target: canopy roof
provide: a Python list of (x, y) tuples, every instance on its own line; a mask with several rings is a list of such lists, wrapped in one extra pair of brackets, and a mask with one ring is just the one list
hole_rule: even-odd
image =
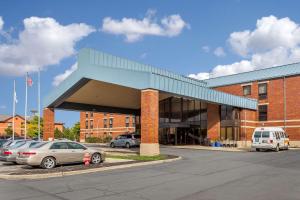
[(71, 109), (96, 107), (101, 106), (109, 110), (115, 108), (134, 110), (140, 109), (140, 90), (147, 89), (155, 89), (161, 91), (160, 99), (170, 96), (178, 96), (202, 100), (213, 103), (229, 105), (242, 108), (257, 110), (257, 102), (256, 100), (233, 95), (214, 90), (208, 87), (206, 82), (197, 80), (133, 61), (86, 48), (81, 50), (78, 55), (78, 69), (71, 74), (71, 75), (52, 91), (49, 94), (44, 101), (44, 106), (49, 107)]

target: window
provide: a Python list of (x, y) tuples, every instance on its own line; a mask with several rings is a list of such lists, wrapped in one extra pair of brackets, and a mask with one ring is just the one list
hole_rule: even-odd
[(12, 127), (12, 122), (9, 122), (8, 125), (8, 127)]
[(69, 149), (81, 149), (85, 150), (86, 148), (80, 144), (72, 142), (68, 142), (67, 144), (68, 144)]
[(52, 144), (53, 145), (49, 148), (52, 149), (68, 149), (68, 146), (66, 142), (59, 142)]
[(258, 91), (259, 99), (266, 99), (267, 97), (267, 83), (260, 83), (262, 84), (258, 84)]
[(93, 129), (93, 120), (90, 120), (90, 129)]
[[(262, 138), (269, 138), (269, 136), (270, 132), (268, 131), (263, 131), (262, 134)], [(276, 131), (276, 133), (277, 133), (277, 132)]]
[(243, 94), (244, 96), (251, 95), (251, 85), (245, 85), (247, 86), (243, 86)]
[(85, 125), (86, 129), (88, 129), (88, 120), (86, 120)]
[(107, 128), (107, 119), (105, 119), (107, 118), (103, 119), (103, 122), (104, 128)]
[(132, 116), (132, 126), (135, 127), (135, 116)]
[(89, 114), (88, 116), (88, 112), (86, 112), (85, 116), (86, 114), (86, 118), (88, 118)]
[(112, 128), (113, 126), (113, 118), (110, 118), (109, 121), (109, 128)]
[(258, 108), (259, 114), (258, 119), (259, 117), (259, 121), (267, 121), (267, 114), (268, 106), (266, 105), (259, 105)]
[(129, 127), (129, 116), (126, 116), (125, 121), (125, 126), (128, 127)]
[(91, 119), (93, 116), (93, 112), (91, 112), (90, 115)]

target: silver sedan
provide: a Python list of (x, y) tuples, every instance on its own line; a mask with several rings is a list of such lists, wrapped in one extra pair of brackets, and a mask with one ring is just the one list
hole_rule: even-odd
[(32, 166), (39, 166), (48, 169), (53, 168), (57, 165), (72, 163), (83, 163), (84, 156), (88, 154), (90, 158), (90, 162), (93, 164), (97, 164), (103, 162), (105, 159), (105, 152), (101, 151), (101, 150), (89, 148), (79, 143), (66, 140), (55, 140), (57, 141), (47, 142), (41, 143), (19, 152), (19, 156), (17, 158), (16, 162), (19, 164), (24, 164)]

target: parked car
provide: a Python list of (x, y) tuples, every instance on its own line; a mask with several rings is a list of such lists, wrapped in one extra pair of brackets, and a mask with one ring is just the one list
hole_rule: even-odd
[(13, 139), (8, 139), (2, 146), (0, 150), (5, 148), (9, 148), (9, 147), (19, 143), (23, 143), (24, 141), (28, 141), (30, 140), (19, 139), (11, 140)]
[(140, 134), (123, 134), (125, 135), (120, 135), (118, 136), (110, 142), (110, 147), (114, 148), (115, 147), (123, 147), (130, 148), (135, 146), (139, 146), (141, 141), (140, 140), (141, 137)]
[(279, 127), (259, 127), (254, 130), (252, 137), (252, 148), (256, 148), (256, 151), (260, 151), (262, 149), (268, 149), (278, 151), (282, 149), (288, 149), (289, 147), (289, 138), (283, 129)]
[(7, 142), (9, 140), (5, 139), (0, 139), (0, 148), (2, 148), (3, 144)]
[(32, 166), (39, 166), (48, 169), (53, 168), (58, 165), (72, 163), (79, 163), (83, 162), (84, 155), (87, 153), (91, 156), (91, 163), (96, 164), (103, 162), (105, 159), (105, 152), (95, 149), (89, 148), (79, 143), (66, 140), (57, 140), (49, 142), (45, 142), (35, 145), (30, 148), (20, 151), (16, 161), (19, 164), (26, 164)]
[(13, 143), (13, 145), (6, 146), (5, 148), (1, 149), (0, 154), (0, 159), (1, 161), (12, 162), (16, 163), (16, 159), (20, 150), (22, 149), (26, 149), (31, 147), (41, 142), (25, 140), (22, 140), (20, 141)]

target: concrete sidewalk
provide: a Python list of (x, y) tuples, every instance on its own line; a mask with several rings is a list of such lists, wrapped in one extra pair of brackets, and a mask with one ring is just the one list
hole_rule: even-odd
[(233, 152), (246, 152), (251, 151), (251, 148), (244, 148), (228, 147), (214, 147), (208, 146), (192, 145), (177, 145), (173, 146), (163, 145), (159, 145), (164, 148), (165, 147), (181, 149), (186, 149), (203, 150), (216, 151)]

